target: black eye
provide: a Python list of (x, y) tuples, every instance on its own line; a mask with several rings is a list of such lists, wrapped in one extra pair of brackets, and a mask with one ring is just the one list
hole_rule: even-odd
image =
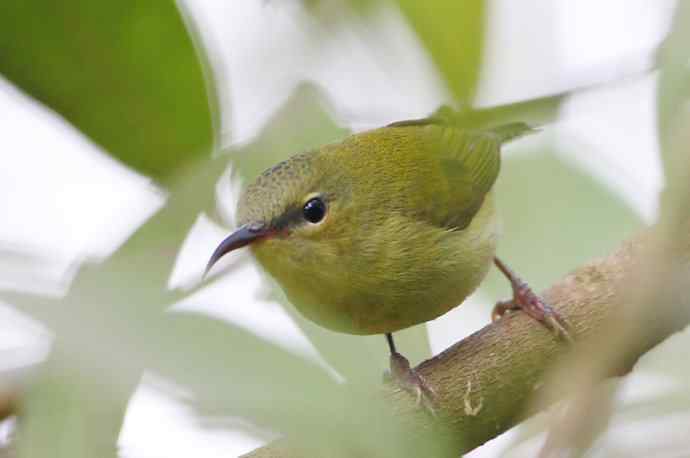
[(324, 202), (320, 198), (316, 197), (317, 198), (313, 198), (306, 202), (303, 208), (303, 215), (305, 219), (311, 223), (315, 224), (321, 222), (325, 216), (327, 208)]

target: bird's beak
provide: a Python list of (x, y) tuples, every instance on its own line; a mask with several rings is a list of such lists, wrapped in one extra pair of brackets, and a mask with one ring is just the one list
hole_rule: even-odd
[(243, 247), (269, 235), (270, 231), (267, 224), (261, 223), (250, 223), (241, 227), (234, 232), (222, 241), (213, 253), (208, 262), (204, 274), (204, 278), (216, 262), (226, 254), (236, 249)]

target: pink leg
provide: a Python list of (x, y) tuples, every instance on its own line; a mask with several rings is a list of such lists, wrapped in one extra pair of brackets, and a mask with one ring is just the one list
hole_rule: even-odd
[(498, 268), (507, 278), (511, 284), (513, 292), (513, 299), (508, 301), (502, 301), (496, 304), (492, 313), (492, 320), (498, 319), (505, 313), (509, 311), (521, 310), (544, 325), (558, 337), (563, 339), (569, 342), (573, 341), (567, 322), (548, 304), (532, 291), (528, 284), (519, 277), (505, 264), (498, 258), (494, 258), (495, 264)]

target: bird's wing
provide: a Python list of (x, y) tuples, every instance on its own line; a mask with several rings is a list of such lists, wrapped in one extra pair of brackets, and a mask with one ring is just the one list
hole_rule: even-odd
[(450, 228), (463, 229), (468, 226), (483, 203), (485, 195), (490, 191), (498, 175), (500, 166), (500, 141), (495, 135), (491, 135), (485, 132), (470, 132), (451, 127), (444, 127), (440, 134), (439, 151), (442, 172), (447, 181), (448, 189), (447, 214), (436, 214), (438, 224)]
[(435, 147), (447, 185), (447, 200), (442, 207), (432, 212), (430, 216), (434, 224), (453, 229), (463, 229), (468, 226), (483, 203), (485, 195), (490, 191), (498, 175), (500, 167), (500, 151), (501, 143), (535, 131), (523, 123), (508, 124), (484, 130), (471, 130), (463, 129), (454, 122), (455, 112), (444, 106), (429, 117), (393, 123), (388, 127), (434, 126)]

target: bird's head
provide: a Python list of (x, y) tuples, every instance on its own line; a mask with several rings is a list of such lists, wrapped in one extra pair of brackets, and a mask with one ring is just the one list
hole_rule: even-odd
[(314, 260), (325, 253), (333, 252), (331, 242), (343, 231), (338, 229), (339, 213), (346, 213), (345, 206), (348, 185), (343, 184), (331, 167), (315, 152), (297, 155), (272, 167), (264, 172), (243, 192), (238, 205), (238, 228), (220, 243), (207, 263), (206, 272), (224, 255), (241, 247), (250, 246), (264, 266), (270, 268), (271, 261), (300, 263), (309, 259)]

